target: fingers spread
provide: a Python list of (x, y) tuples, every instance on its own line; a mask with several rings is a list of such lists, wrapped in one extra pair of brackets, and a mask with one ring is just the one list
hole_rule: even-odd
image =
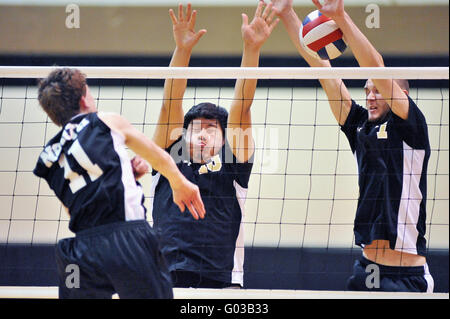
[(262, 18), (266, 20), (269, 15), (270, 11), (271, 13), (271, 7), (272, 9), (273, 5), (274, 4), (270, 3), (265, 7), (263, 14), (262, 13)]
[(194, 29), (196, 21), (197, 12), (195, 9), (190, 16), (189, 20), (188, 18), (189, 23), (189, 27), (190, 29)]
[(248, 17), (247, 15), (243, 13), (242, 16), (243, 26), (247, 26), (248, 24)]
[(183, 15), (183, 5), (181, 4), (179, 4), (178, 9), (178, 19), (180, 22), (184, 20)]
[(186, 11), (186, 20), (189, 21), (190, 21), (191, 17), (192, 9), (192, 7), (190, 3), (188, 3)]
[(270, 27), (271, 32), (276, 26), (279, 22), (281, 20), (278, 18), (272, 22), (269, 27)]
[(265, 5), (264, 1), (259, 1), (255, 14), (255, 18), (261, 17), (262, 12), (263, 8), (264, 4)]
[(173, 10), (171, 9), (169, 9), (169, 14), (173, 24), (175, 24), (173, 25), (177, 24), (177, 19)]
[(267, 23), (270, 24), (272, 23), (274, 18), (276, 14), (276, 12), (275, 11), (271, 11), (271, 12), (267, 19), (266, 20)]
[(205, 29), (201, 29), (203, 30), (199, 30), (196, 35), (195, 38), (196, 36), (196, 41), (200, 41), (199, 40), (206, 32), (207, 34), (207, 30)]

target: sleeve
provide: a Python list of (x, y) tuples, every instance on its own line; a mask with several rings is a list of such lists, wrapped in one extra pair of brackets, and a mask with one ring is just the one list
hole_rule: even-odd
[(60, 144), (56, 142), (60, 141), (62, 133), (60, 131), (56, 136), (51, 139), (45, 146), (39, 155), (36, 165), (33, 171), (34, 175), (48, 180), (51, 170), (52, 166), (59, 160), (60, 155), (62, 151)]
[(429, 148), (428, 126), (427, 125), (426, 120), (423, 114), (412, 99), (408, 96), (409, 103), (408, 118), (404, 120), (393, 113), (394, 126), (397, 131), (404, 141), (410, 146), (416, 149), (425, 149)]
[(363, 107), (359, 105), (352, 99), (352, 105), (349, 113), (345, 122), (341, 127), (341, 129), (346, 136), (349, 142), (352, 151), (354, 154), (356, 147), (356, 142), (357, 130), (358, 126), (365, 122), (368, 118), (368, 114), (367, 110)]
[(233, 179), (243, 188), (248, 188), (248, 184), (253, 166), (255, 151), (251, 156), (248, 161), (243, 163), (238, 161), (238, 160), (234, 155), (230, 146), (226, 140), (224, 147), (225, 159), (232, 158), (232, 162), (225, 161), (225, 165), (227, 165), (229, 170), (232, 174)]
[(40, 156), (33, 171), (34, 175), (41, 178), (45, 178), (48, 176), (49, 170), (42, 160), (41, 156)]

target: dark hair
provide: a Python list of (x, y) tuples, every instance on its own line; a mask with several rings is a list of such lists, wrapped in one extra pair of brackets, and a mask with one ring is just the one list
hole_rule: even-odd
[(185, 114), (183, 127), (185, 130), (194, 119), (202, 118), (209, 119), (216, 119), (219, 123), (224, 137), (225, 135), (225, 131), (227, 126), (228, 114), (227, 110), (224, 108), (216, 105), (212, 103), (201, 103), (194, 106)]
[(69, 120), (80, 112), (80, 106), (79, 104), (81, 97), (86, 95), (86, 76), (77, 69), (63, 68), (52, 71), (45, 79), (41, 79), (38, 84), (38, 98), (40, 105), (54, 123), (59, 126), (64, 126)]

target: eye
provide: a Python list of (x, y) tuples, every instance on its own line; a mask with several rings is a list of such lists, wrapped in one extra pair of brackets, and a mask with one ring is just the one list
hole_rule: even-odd
[(211, 127), (208, 127), (206, 131), (207, 131), (207, 133), (211, 135), (214, 134), (215, 134), (217, 128), (213, 126), (209, 126)]

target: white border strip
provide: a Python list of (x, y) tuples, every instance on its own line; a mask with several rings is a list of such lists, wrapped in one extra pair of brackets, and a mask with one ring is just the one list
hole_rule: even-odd
[[(258, 67), (254, 67), (250, 68), (246, 67), (84, 67), (74, 67), (86, 74), (88, 78), (121, 79), (164, 79), (168, 78), (181, 79), (274, 79), (367, 79), (369, 73), (371, 79), (423, 79), (427, 80), (434, 79), (449, 79), (449, 67), (400, 67), (366, 68), (362, 67), (350, 68), (312, 68), (308, 67), (304, 68), (289, 68), (279, 67), (275, 68), (269, 67), (264, 68)], [(53, 70), (60, 67), (0, 66), (0, 78), (44, 78)]]
[[(331, 291), (309, 290), (286, 290), (242, 289), (205, 289), (183, 288), (174, 288), (173, 290), (175, 299), (449, 299), (449, 293), (422, 293), (378, 292)], [(39, 299), (54, 299), (58, 298), (58, 287), (35, 287), (9, 286), (0, 287), (0, 299), (32, 298)], [(112, 297), (118, 299), (117, 294)]]
[[(119, 6), (123, 7), (136, 6), (176, 6), (180, 3), (187, 4), (187, 2), (191, 2), (195, 6), (206, 6), (210, 7), (221, 6), (255, 6), (258, 0), (217, 0), (213, 1), (209, 0), (130, 0), (71, 0), (0, 0), (0, 5), (9, 5), (48, 6), (65, 6), (71, 3), (84, 6)], [(448, 0), (427, 0), (425, 5), (424, 0), (347, 0), (345, 4), (348, 6), (365, 6), (369, 4), (375, 4), (387, 6), (406, 6), (411, 5), (415, 6), (444, 5), (448, 5)], [(313, 6), (310, 0), (293, 0), (293, 6)]]

